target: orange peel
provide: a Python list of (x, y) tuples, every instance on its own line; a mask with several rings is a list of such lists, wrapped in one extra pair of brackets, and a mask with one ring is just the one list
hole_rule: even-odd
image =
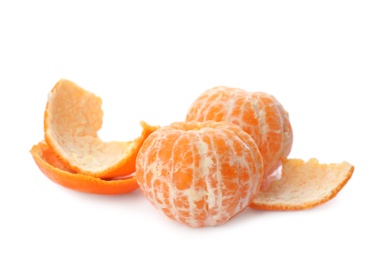
[(135, 162), (138, 151), (149, 134), (158, 128), (149, 125), (144, 122), (140, 122), (143, 129), (141, 136), (132, 141), (126, 142), (116, 142), (118, 141), (105, 142), (100, 139), (97, 134), (102, 125), (103, 112), (101, 108), (102, 101), (101, 98), (90, 92), (85, 90), (69, 80), (62, 79), (58, 81), (49, 94), (44, 116), (44, 121), (45, 139), (48, 145), (62, 162), (71, 170), (99, 178), (107, 179), (125, 176), (135, 171)]
[(76, 173), (70, 169), (60, 161), (56, 155), (44, 141), (42, 141), (31, 148), (30, 152), (35, 162), (41, 171), (52, 181), (64, 187), (77, 191), (96, 194), (109, 195), (125, 194), (133, 191), (139, 187), (134, 176), (119, 180), (104, 180), (79, 173)]
[(354, 166), (346, 162), (327, 164), (320, 164), (317, 159), (312, 158), (306, 162), (300, 159), (285, 159), (282, 165), (282, 174), (280, 179), (273, 182), (266, 191), (259, 192), (250, 205), (251, 208), (265, 210), (299, 210), (312, 208), (322, 204), (334, 198), (350, 179), (354, 170)]

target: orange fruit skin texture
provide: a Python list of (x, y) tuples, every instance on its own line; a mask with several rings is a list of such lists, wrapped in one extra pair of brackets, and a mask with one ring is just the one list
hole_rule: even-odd
[(103, 142), (98, 136), (98, 132), (101, 127), (103, 122), (102, 99), (94, 94), (80, 87), (72, 81), (63, 79), (58, 81), (49, 94), (44, 116), (44, 124), (45, 140), (49, 146), (57, 156), (60, 161), (71, 170), (102, 179), (108, 179), (126, 176), (131, 173), (135, 172), (135, 162), (137, 153), (147, 136), (155, 130), (158, 126), (150, 126), (144, 122), (140, 123), (143, 129), (142, 135), (132, 141), (124, 142), (119, 142), (115, 141), (107, 142)]
[(149, 201), (166, 215), (171, 218), (192, 227), (216, 226), (224, 223), (245, 209), (259, 191), (264, 174), (262, 157), (254, 141), (249, 135), (236, 125), (226, 122), (205, 121), (207, 122), (177, 122), (159, 129), (154, 132), (146, 139), (137, 156), (136, 165), (136, 177), (140, 188)]
[(282, 164), (282, 160), (288, 157), (291, 150), (293, 141), (293, 134), (288, 113), (277, 100), (275, 97), (263, 92), (248, 92), (242, 89), (223, 86), (218, 86), (205, 91), (192, 103), (187, 113), (186, 121), (197, 121), (201, 122), (206, 120), (225, 121), (238, 125), (254, 139), (263, 157), (265, 179), (262, 186), (262, 190), (266, 189), (270, 182), (266, 180), (268, 176), (272, 180), (271, 174)]
[(44, 128), (45, 140), (33, 146), (30, 152), (40, 170), (51, 180), (65, 187), (79, 191), (98, 194), (121, 194), (130, 192), (139, 187), (134, 175), (136, 156), (144, 141), (152, 133), (160, 126), (151, 126), (142, 121), (140, 123), (143, 129), (141, 135), (132, 141), (122, 142), (115, 141), (103, 142), (98, 136), (98, 132), (102, 125), (103, 112), (101, 108), (102, 99), (94, 94), (85, 90), (69, 80), (60, 79), (49, 94), (44, 115)]
[(121, 180), (104, 180), (90, 176), (76, 173), (61, 162), (53, 151), (48, 146), (44, 140), (32, 147), (30, 151), (35, 162), (41, 171), (43, 173), (52, 181), (64, 187), (82, 192), (106, 195), (112, 195), (123, 194), (131, 192), (138, 188), (138, 184), (134, 176)]
[(250, 205), (251, 208), (262, 210), (300, 210), (312, 208), (327, 202), (336, 196), (351, 178), (354, 171), (354, 166), (346, 162), (327, 164), (320, 164), (317, 159), (312, 158), (306, 162), (300, 159), (288, 159), (283, 161), (283, 170), (282, 177), (271, 184), (267, 191), (258, 193)]

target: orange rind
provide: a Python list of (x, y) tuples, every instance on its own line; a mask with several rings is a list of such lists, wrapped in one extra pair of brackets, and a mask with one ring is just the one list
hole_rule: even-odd
[(120, 180), (104, 180), (80, 173), (76, 173), (63, 164), (45, 142), (43, 141), (33, 146), (30, 152), (35, 162), (41, 171), (52, 181), (64, 187), (77, 191), (96, 194), (109, 195), (125, 194), (133, 191), (139, 187), (134, 176), (129, 176), (128, 178)]
[(299, 159), (288, 159), (283, 162), (282, 174), (280, 179), (273, 182), (266, 191), (258, 193), (250, 205), (251, 208), (265, 210), (300, 210), (312, 208), (322, 204), (334, 198), (338, 193), (346, 184), (352, 176), (355, 167), (347, 162), (327, 164), (320, 164), (317, 159), (313, 158), (305, 162)]
[(102, 100), (94, 94), (85, 90), (69, 80), (62, 79), (58, 81), (49, 94), (44, 115), (44, 141), (34, 145), (30, 152), (39, 168), (49, 179), (65, 187), (79, 191), (100, 194), (119, 194), (131, 192), (139, 186), (134, 177), (136, 156), (145, 139), (159, 127), (149, 125), (141, 120), (142, 132), (140, 136), (131, 141), (121, 142), (116, 141), (104, 142), (97, 136), (102, 124), (103, 112), (101, 108)]
[(44, 121), (45, 139), (48, 145), (62, 162), (70, 169), (77, 172), (103, 179), (107, 179), (125, 176), (135, 171), (135, 161), (137, 153), (147, 136), (154, 131), (157, 127), (152, 127), (141, 121), (143, 129), (142, 135), (134, 140), (129, 142), (119, 142), (115, 141), (107, 142), (102, 141), (98, 136), (98, 132), (102, 125), (103, 112), (101, 108), (102, 101), (101, 98), (90, 92), (85, 90), (74, 83), (68, 80), (63, 79), (58, 82), (51, 91), (49, 95), (45, 111)]

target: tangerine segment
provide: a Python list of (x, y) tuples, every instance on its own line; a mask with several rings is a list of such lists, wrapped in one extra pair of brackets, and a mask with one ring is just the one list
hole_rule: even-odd
[(61, 162), (56, 155), (44, 141), (42, 141), (32, 147), (30, 151), (36, 164), (39, 168), (49, 179), (58, 184), (65, 187), (78, 191), (97, 194), (110, 195), (129, 193), (138, 188), (137, 182), (134, 176), (126, 179), (118, 180), (104, 180), (94, 177), (82, 174), (83, 173), (76, 173)]
[(259, 190), (263, 177), (263, 166), (262, 157), (254, 141), (249, 135), (236, 125), (226, 122), (205, 121), (207, 122), (176, 122), (157, 130), (146, 139), (137, 156), (136, 165), (136, 178), (142, 191), (151, 203), (169, 217), (180, 222), (192, 227), (214, 226), (224, 223), (247, 207)]
[[(250, 135), (255, 141), (259, 148), (264, 160), (264, 170), (266, 178), (272, 174), (281, 164), (282, 159), (287, 158), (292, 148), (293, 134), (287, 111), (282, 106), (273, 96), (263, 92), (248, 92), (242, 89), (223, 86), (218, 86), (205, 91), (191, 104), (186, 117), (186, 121), (203, 121), (207, 120), (226, 121), (233, 123), (239, 126)], [(271, 176), (269, 180), (264, 180), (262, 189), (266, 187), (272, 180)]]
[(270, 210), (298, 210), (311, 208), (324, 203), (334, 198), (345, 185), (351, 177), (355, 167), (346, 162), (329, 164), (319, 164), (318, 159), (311, 159), (306, 162), (299, 159), (288, 159), (283, 162), (283, 167), (281, 179), (273, 182), (266, 192), (259, 192), (249, 207), (257, 209)]
[(126, 142), (104, 142), (99, 138), (97, 134), (102, 125), (103, 112), (101, 108), (102, 100), (92, 93), (85, 90), (68, 80), (63, 79), (58, 82), (50, 92), (46, 106), (44, 119), (45, 139), (47, 143), (58, 157), (66, 166), (74, 171), (100, 178), (107, 179), (116, 177), (125, 176), (135, 171), (135, 161), (137, 153), (146, 137), (157, 128), (141, 122), (143, 129), (141, 136), (132, 141)]

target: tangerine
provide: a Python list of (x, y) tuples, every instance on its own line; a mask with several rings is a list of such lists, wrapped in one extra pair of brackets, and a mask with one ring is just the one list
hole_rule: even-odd
[(227, 122), (204, 121), (206, 122), (177, 122), (158, 129), (146, 139), (137, 156), (136, 163), (136, 176), (140, 189), (151, 203), (169, 217), (180, 222), (192, 227), (214, 226), (224, 223), (245, 209), (253, 199), (258, 192), (263, 178), (263, 164), (262, 157), (256, 144), (250, 136), (239, 127)]
[(281, 164), (283, 159), (287, 157), (291, 151), (293, 139), (293, 134), (288, 113), (278, 101), (275, 97), (264, 92), (249, 92), (242, 89), (223, 86), (218, 86), (207, 90), (199, 95), (190, 106), (186, 117), (186, 121), (204, 121), (209, 120), (230, 122), (239, 126), (253, 138), (259, 148), (264, 160), (264, 170), (265, 178), (262, 185), (262, 191), (269, 185), (274, 178), (272, 174)]

